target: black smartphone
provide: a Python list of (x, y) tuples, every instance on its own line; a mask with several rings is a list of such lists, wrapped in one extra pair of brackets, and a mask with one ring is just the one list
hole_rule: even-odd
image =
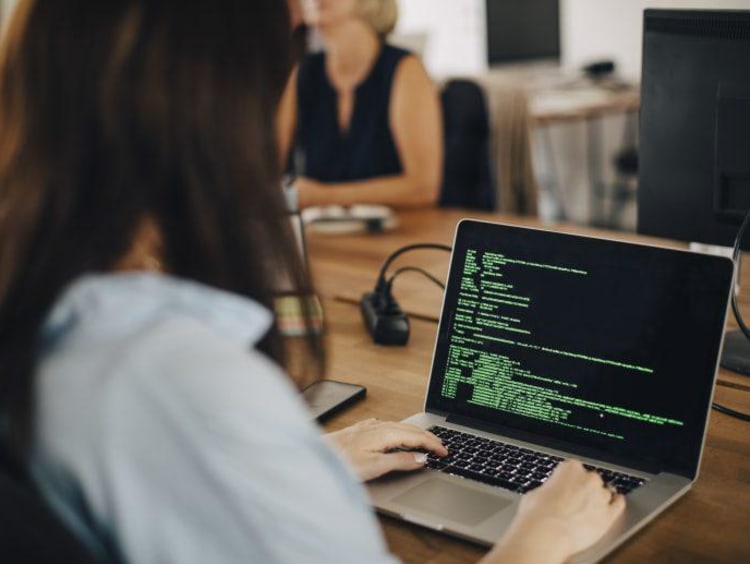
[(355, 402), (365, 397), (367, 388), (359, 385), (330, 380), (321, 380), (312, 384), (303, 390), (302, 394), (310, 409), (312, 415), (317, 421), (321, 422)]

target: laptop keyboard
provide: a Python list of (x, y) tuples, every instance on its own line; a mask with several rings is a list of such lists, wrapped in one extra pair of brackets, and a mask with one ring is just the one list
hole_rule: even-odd
[[(523, 494), (543, 484), (563, 458), (461, 432), (438, 426), (434, 426), (428, 430), (439, 437), (449, 452), (448, 456), (441, 458), (428, 453), (427, 467), (443, 472), (468, 478)], [(597, 471), (605, 483), (612, 486), (621, 494), (627, 494), (644, 483), (644, 479), (590, 465), (583, 464), (587, 469)]]

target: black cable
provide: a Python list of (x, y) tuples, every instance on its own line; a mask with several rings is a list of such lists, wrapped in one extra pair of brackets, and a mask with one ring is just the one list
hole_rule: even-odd
[[(739, 276), (741, 244), (745, 232), (747, 227), (750, 222), (750, 209), (744, 219), (736, 236), (733, 248), (733, 257), (736, 267), (735, 277)], [(750, 329), (744, 321), (738, 306), (737, 299), (737, 292), (733, 290), (731, 301), (732, 308), (735, 318), (740, 329), (746, 338), (750, 339)]]
[(743, 421), (750, 422), (750, 414), (745, 413), (737, 411), (722, 405), (715, 403), (712, 406), (714, 410), (715, 410), (731, 417), (733, 417)]
[(405, 267), (400, 269), (387, 280), (386, 275), (388, 268), (395, 259), (405, 253), (413, 250), (428, 249), (439, 250), (451, 252), (453, 247), (447, 245), (431, 243), (419, 243), (405, 246), (400, 248), (387, 257), (380, 270), (374, 290), (369, 293), (365, 293), (360, 301), (360, 308), (365, 326), (372, 336), (375, 343), (385, 345), (405, 345), (409, 338), (409, 323), (408, 316), (404, 313), (391, 293), (391, 287), (394, 280), (400, 273), (409, 270), (420, 271), (429, 278), (433, 278), (430, 274), (416, 267)]
[(422, 268), (413, 266), (408, 266), (397, 269), (386, 282), (386, 289), (389, 294), (392, 290), (392, 287), (395, 280), (400, 274), (407, 272), (416, 272), (421, 274), (437, 285), (443, 290), (445, 290), (445, 284), (442, 282), (434, 275)]
[[(750, 339), (750, 329), (744, 321), (737, 302), (737, 294), (735, 287), (739, 273), (740, 264), (741, 244), (746, 230), (750, 221), (750, 210), (748, 210), (735, 238), (733, 249), (733, 259), (735, 263), (735, 277), (733, 281), (733, 285), (731, 301), (732, 310), (737, 323), (741, 331), (749, 341)], [(712, 409), (729, 416), (743, 421), (750, 422), (750, 414), (737, 411), (717, 403), (712, 403)]]
[(418, 243), (402, 247), (391, 254), (385, 261), (382, 266), (377, 279), (375, 290), (376, 293), (382, 293), (386, 288), (387, 283), (386, 278), (386, 273), (389, 266), (396, 258), (409, 251), (421, 249), (430, 249), (447, 251), (448, 252), (452, 252), (452, 247), (448, 245), (432, 243)]

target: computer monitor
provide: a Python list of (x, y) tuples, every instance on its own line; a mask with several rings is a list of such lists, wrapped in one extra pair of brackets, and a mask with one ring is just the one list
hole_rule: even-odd
[[(743, 217), (750, 207), (750, 11), (712, 11), (646, 10), (644, 20), (638, 203), (638, 233), (712, 245), (732, 246)], [(725, 342), (723, 366), (745, 373), (750, 373), (750, 342), (740, 334), (728, 334)], [(742, 249), (750, 249), (750, 238), (746, 238)]]
[(559, 0), (486, 0), (486, 7), (488, 60), (490, 65), (544, 59), (560, 59), (560, 11)]
[[(750, 11), (701, 11), (645, 10), (644, 24), (638, 203), (638, 232), (646, 234), (713, 245), (732, 246), (741, 219), (750, 207)], [(744, 249), (750, 249), (749, 239)]]

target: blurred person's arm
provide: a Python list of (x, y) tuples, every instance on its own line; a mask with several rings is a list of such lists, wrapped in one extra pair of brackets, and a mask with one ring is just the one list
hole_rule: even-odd
[[(411, 56), (404, 59), (396, 71), (390, 109), (390, 125), (403, 167), (403, 174), (345, 183), (323, 183), (307, 178), (300, 178), (297, 183), (300, 207), (320, 205), (382, 204), (400, 208), (433, 206), (437, 202), (442, 176), (443, 150), (443, 135), (441, 111), (436, 89), (418, 58)], [(282, 154), (288, 154), (293, 129), (294, 106), (286, 112), (282, 111)], [(282, 105), (296, 103), (296, 94), (287, 94)], [(290, 133), (285, 137), (283, 128), (289, 128)]]
[(281, 161), (282, 170), (285, 170), (288, 160), (296, 128), (297, 88), (297, 79), (298, 71), (296, 68), (291, 75), (281, 99), (277, 117), (277, 131), (279, 147), (279, 154)]
[(287, 0), (290, 16), (291, 24), (291, 28), (294, 29), (302, 23), (302, 11), (301, 6), (299, 0)]

